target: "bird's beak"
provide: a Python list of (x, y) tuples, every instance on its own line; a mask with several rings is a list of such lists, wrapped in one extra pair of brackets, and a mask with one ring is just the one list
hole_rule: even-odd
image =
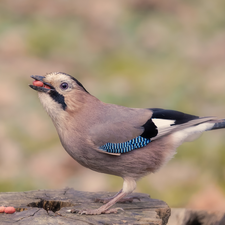
[(55, 89), (52, 85), (48, 83), (43, 81), (44, 77), (45, 78), (44, 76), (33, 75), (30, 77), (36, 80), (33, 83), (33, 85), (29, 85), (31, 88), (37, 91), (42, 92), (48, 93), (50, 90), (54, 90)]

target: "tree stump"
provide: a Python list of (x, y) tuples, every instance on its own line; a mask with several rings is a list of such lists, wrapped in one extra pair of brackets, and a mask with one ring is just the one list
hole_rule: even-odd
[(177, 209), (172, 209), (172, 214), (169, 220), (169, 221), (168, 225), (224, 225), (225, 223), (225, 213), (224, 211), (220, 211), (214, 212), (212, 211), (210, 212), (202, 210), (195, 210), (180, 208), (175, 208)]
[(140, 201), (135, 200), (131, 203), (117, 203), (115, 207), (120, 207), (124, 209), (115, 214), (89, 215), (80, 215), (73, 213), (69, 213), (65, 210), (72, 209), (94, 209), (100, 207), (102, 203), (95, 203), (95, 199), (105, 197), (113, 196), (116, 193), (93, 193), (77, 191), (71, 188), (68, 188), (60, 190), (42, 190), (23, 192), (12, 192), (0, 193), (0, 205), (7, 206), (12, 206), (16, 208), (16, 212), (13, 214), (0, 213), (0, 225), (18, 224), (29, 225), (43, 224), (54, 225), (58, 224), (69, 225), (74, 224), (79, 225), (102, 224), (131, 224), (142, 225), (146, 224), (157, 225), (163, 225), (167, 224), (171, 211), (167, 204), (161, 200), (152, 199), (146, 194), (135, 193), (134, 196), (140, 198)]

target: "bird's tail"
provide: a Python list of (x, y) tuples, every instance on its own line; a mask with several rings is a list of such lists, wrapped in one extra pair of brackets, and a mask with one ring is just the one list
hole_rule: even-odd
[(222, 119), (220, 120), (214, 124), (214, 125), (210, 130), (220, 129), (225, 128), (225, 119)]
[(178, 146), (182, 144), (184, 142), (189, 142), (194, 140), (199, 137), (202, 133), (202, 132), (212, 130), (218, 129), (225, 128), (225, 119), (216, 119), (212, 117), (202, 117), (204, 118), (195, 119), (181, 125), (178, 125), (177, 130), (178, 131), (174, 130), (176, 132), (173, 132), (174, 140), (176, 140), (176, 145)]

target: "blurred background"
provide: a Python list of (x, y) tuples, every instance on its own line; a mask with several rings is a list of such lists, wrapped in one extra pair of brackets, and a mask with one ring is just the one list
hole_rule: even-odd
[[(89, 92), (105, 102), (132, 107), (158, 107), (178, 110), (201, 116), (212, 116), (225, 117), (225, 0), (212, 1), (208, 0), (190, 1), (168, 0), (115, 0), (111, 1), (99, 0), (72, 1), (68, 0), (31, 1), (27, 0), (0, 0), (0, 147), (0, 192), (25, 191), (39, 189), (59, 189), (67, 186), (86, 191), (119, 191), (122, 186), (122, 178), (97, 173), (79, 166), (62, 148), (53, 124), (41, 105), (36, 92), (28, 87), (32, 80), (29, 75), (44, 75), (48, 72), (59, 71), (73, 75), (82, 83)], [(139, 181), (136, 191), (150, 194), (152, 198), (163, 199), (170, 207), (186, 207), (198, 209), (225, 210), (225, 129), (206, 133), (193, 143), (186, 143), (181, 146), (173, 159), (157, 173), (148, 176)]]

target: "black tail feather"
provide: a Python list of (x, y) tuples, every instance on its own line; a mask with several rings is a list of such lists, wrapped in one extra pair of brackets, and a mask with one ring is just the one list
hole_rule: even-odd
[(213, 127), (210, 129), (213, 130), (218, 129), (225, 128), (225, 119), (224, 119), (219, 122), (215, 123)]

